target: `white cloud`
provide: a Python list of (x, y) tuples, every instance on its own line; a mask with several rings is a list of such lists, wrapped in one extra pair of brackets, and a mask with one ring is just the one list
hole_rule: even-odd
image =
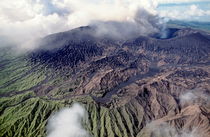
[(62, 0), (64, 1), (57, 0), (53, 0), (53, 3), (56, 5), (66, 9), (71, 9), (71, 13), (68, 17), (68, 23), (69, 25), (74, 27), (78, 27), (78, 25), (86, 25), (90, 23), (90, 22), (94, 20), (107, 21), (132, 21), (134, 18), (138, 9), (143, 8), (147, 10), (151, 13), (156, 14), (155, 8), (157, 4), (156, 0), (152, 0), (147, 1), (143, 0), (119, 0), (107, 1), (103, 0), (99, 1), (89, 0), (76, 0), (78, 1), (72, 0)]
[(161, 123), (157, 123), (154, 121), (150, 123), (146, 126), (152, 134), (152, 136), (157, 137), (202, 137), (201, 133), (200, 135), (199, 132), (199, 130), (195, 127), (191, 127), (193, 128), (189, 130), (185, 129), (176, 129), (176, 128), (172, 126), (167, 123), (164, 123), (164, 122), (160, 124)]
[(89, 135), (87, 131), (83, 128), (81, 123), (82, 121), (85, 117), (85, 109), (81, 106), (78, 104), (74, 104), (71, 108), (67, 108), (63, 109), (58, 112), (53, 116), (49, 119), (47, 127), (47, 137), (89, 137)]
[(18, 0), (14, 1), (2, 0), (0, 2), (0, 36), (5, 36), (9, 37), (11, 41), (13, 41), (17, 44), (19, 44), (19, 47), (24, 48), (32, 48), (35, 46), (32, 46), (33, 42), (36, 38), (42, 37), (48, 34), (66, 30), (66, 25), (65, 17), (60, 16), (56, 13), (45, 16), (43, 13), (44, 11), (44, 6), (41, 2), (33, 0)]
[(186, 7), (184, 11), (183, 9), (181, 10), (176, 10), (179, 8), (175, 7), (174, 7), (170, 9), (165, 10), (161, 10), (159, 14), (163, 17), (167, 17), (172, 19), (187, 20), (198, 20), (202, 18), (200, 17), (206, 16), (210, 16), (210, 10), (203, 10), (199, 8), (194, 4), (191, 5)]
[(190, 10), (186, 12), (191, 16), (203, 16), (207, 13), (205, 11), (200, 9), (195, 5), (191, 5), (190, 8)]
[[(0, 0), (0, 36), (8, 36), (11, 41), (18, 43), (19, 47), (30, 49), (35, 47), (34, 41), (38, 38), (54, 33), (69, 30), (76, 27), (88, 25), (96, 20), (105, 21), (136, 22), (136, 14), (139, 9), (146, 9), (149, 13), (153, 15), (157, 15), (156, 7), (158, 6), (158, 3), (185, 2), (190, 0), (175, 0), (171, 1), (163, 0), (14, 0)], [(209, 15), (210, 11), (204, 11), (198, 8), (199, 7), (192, 6), (189, 11), (181, 12), (176, 10), (168, 11), (161, 11), (161, 15), (166, 17), (182, 19), (196, 15)], [(149, 22), (143, 19), (145, 16), (140, 17), (144, 23), (148, 25)], [(153, 27), (151, 23), (149, 25), (150, 30)], [(144, 28), (140, 30), (148, 29)]]
[(210, 0), (158, 0), (158, 2), (162, 4), (171, 3), (182, 3), (195, 2), (207, 2)]
[(43, 7), (42, 5), (38, 3), (33, 3), (32, 5), (32, 1), (20, 0), (15, 1), (1, 0), (0, 5), (0, 12), (1, 18), (7, 19), (7, 20), (16, 22), (21, 21), (23, 21), (34, 18), (37, 13), (40, 13)]
[[(7, 0), (0, 0), (0, 36), (7, 36), (14, 42), (18, 43), (19, 47), (30, 49), (35, 47), (34, 41), (38, 38), (42, 37), (49, 34), (69, 30), (77, 27), (89, 25), (93, 21), (97, 20), (102, 21), (124, 21), (135, 22), (135, 17), (138, 10), (143, 8), (147, 10), (151, 14), (156, 15), (157, 0), (147, 0), (149, 1), (141, 0), (118, 0), (108, 1), (102, 0), (98, 1), (94, 0), (17, 0), (13, 1)], [(66, 12), (62, 14), (63, 10)]]
[(184, 93), (179, 96), (180, 101), (181, 105), (197, 104), (209, 104), (210, 102), (210, 96), (205, 92), (201, 89), (195, 89), (193, 90), (188, 90), (184, 92)]

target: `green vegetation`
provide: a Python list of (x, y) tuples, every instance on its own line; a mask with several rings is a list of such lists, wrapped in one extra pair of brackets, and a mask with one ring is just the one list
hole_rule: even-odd
[(55, 111), (64, 106), (62, 103), (54, 101), (47, 101), (33, 96), (32, 92), (28, 93), (10, 98), (2, 98), (0, 101), (1, 107), (1, 112), (0, 123), (2, 123), (0, 127), (0, 136), (11, 137), (11, 136), (16, 137), (41, 137), (45, 135), (46, 133), (45, 128), (47, 120), (50, 115), (53, 111)]
[[(136, 124), (139, 123), (141, 123), (142, 120), (141, 113), (143, 117), (143, 111), (142, 113), (141, 108), (137, 109), (135, 108), (134, 104), (130, 104), (130, 103), (118, 108), (115, 108), (111, 109), (93, 104), (90, 104), (86, 106), (89, 113), (89, 123), (88, 128), (91, 132), (94, 137), (102, 137), (106, 136), (113, 137), (117, 136), (120, 137), (135, 137), (140, 131), (138, 130), (140, 125)], [(140, 114), (140, 117), (136, 117), (138, 113), (139, 116)]]
[(0, 89), (1, 93), (12, 91), (20, 91), (24, 90), (29, 89), (34, 86), (35, 86), (45, 79), (46, 77), (47, 76), (43, 75), (43, 73), (37, 72), (38, 73), (33, 73), (19, 80), (14, 83), (13, 83), (2, 90), (1, 91)]
[[(28, 62), (23, 59), (23, 57), (17, 57), (16, 59), (8, 60), (6, 65), (2, 65), (2, 67), (0, 71), (0, 93), (4, 93), (14, 91), (21, 91), (29, 89), (37, 85), (41, 82), (46, 79), (45, 72), (39, 68), (37, 68), (33, 69), (33, 68)], [(5, 61), (1, 59), (0, 61)]]

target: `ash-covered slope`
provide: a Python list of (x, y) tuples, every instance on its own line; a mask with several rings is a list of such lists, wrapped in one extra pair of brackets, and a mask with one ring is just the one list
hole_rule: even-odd
[[(40, 43), (40, 49), (31, 54), (32, 61), (37, 62), (45, 62), (51, 64), (61, 64), (61, 66), (68, 66), (73, 67), (80, 62), (89, 63), (96, 60), (99, 62), (99, 58), (110, 58), (117, 55), (122, 53), (131, 54), (126, 57), (136, 57), (140, 55), (146, 55), (149, 51), (151, 54), (146, 58), (152, 58), (156, 54), (163, 54), (167, 56), (166, 58), (170, 58), (170, 56), (177, 57), (182, 57), (182, 60), (186, 60), (188, 64), (193, 61), (199, 63), (205, 60), (208, 62), (208, 57), (210, 49), (209, 44), (210, 37), (202, 32), (190, 29), (181, 29), (183, 30), (175, 29), (171, 29), (171, 33), (169, 38), (165, 39), (158, 39), (151, 37), (141, 36), (134, 38), (130, 40), (124, 39), (114, 39), (103, 36), (97, 36), (94, 28), (88, 27), (80, 27), (82, 28), (75, 29), (71, 31), (55, 34), (45, 37)], [(141, 53), (136, 53), (136, 52), (141, 50)], [(122, 55), (125, 57), (127, 55)], [(153, 59), (149, 61), (154, 61)], [(184, 62), (179, 62), (182, 64)], [(122, 62), (126, 62), (125, 60)]]
[[(160, 39), (153, 37), (140, 36), (132, 39), (115, 39), (108, 37), (103, 37), (95, 35), (94, 29), (90, 27), (83, 27), (71, 31), (50, 35), (43, 39), (40, 43), (41, 48), (18, 60), (25, 60), (27, 65), (26, 70), (17, 70), (21, 72), (18, 76), (17, 73), (9, 75), (13, 82), (2, 82), (1, 91), (0, 96), (5, 99), (1, 102), (1, 117), (0, 121), (9, 127), (3, 126), (0, 129), (1, 136), (16, 136), (20, 135), (25, 136), (43, 136), (46, 132), (44, 127), (48, 118), (52, 112), (64, 106), (69, 106), (74, 101), (83, 103), (88, 113), (89, 122), (85, 126), (92, 136), (99, 137), (173, 137), (190, 135), (197, 137), (208, 137), (210, 133), (210, 39), (208, 34), (190, 29), (173, 29), (168, 38), (164, 39)], [(23, 88), (16, 88), (13, 84), (20, 80), (25, 80), (21, 83), (31, 83)], [(23, 112), (23, 116), (12, 121), (8, 120), (13, 116), (18, 114)], [(8, 70), (2, 70), (2, 73), (10, 72), (14, 69)], [(4, 60), (0, 64), (4, 66)], [(36, 78), (32, 74), (37, 73)], [(6, 115), (12, 111), (9, 117)], [(41, 131), (39, 133), (31, 131)], [(38, 79), (38, 81), (33, 81), (34, 79)], [(9, 126), (12, 122), (13, 126)]]

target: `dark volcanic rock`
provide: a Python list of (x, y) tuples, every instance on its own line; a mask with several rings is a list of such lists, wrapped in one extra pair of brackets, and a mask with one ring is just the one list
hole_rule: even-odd
[(69, 43), (58, 49), (52, 50), (44, 50), (36, 52), (31, 54), (32, 61), (36, 63), (37, 62), (45, 63), (49, 65), (58, 66), (68, 66), (72, 67), (76, 65), (80, 62), (89, 61), (87, 60), (92, 58), (90, 57), (98, 56), (102, 55), (103, 51), (103, 49), (99, 48), (96, 43), (95, 43), (88, 41), (82, 41), (78, 43), (72, 43), (74, 42)]

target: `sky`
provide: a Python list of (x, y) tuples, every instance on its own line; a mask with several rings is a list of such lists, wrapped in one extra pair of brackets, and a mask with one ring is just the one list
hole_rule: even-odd
[(158, 5), (157, 9), (159, 12), (160, 16), (165, 17), (167, 17), (171, 19), (185, 20), (190, 21), (195, 21), (210, 22), (210, 0), (205, 0), (189, 1), (185, 0), (188, 2), (182, 2), (176, 1), (168, 3), (169, 2), (163, 2)]
[[(9, 37), (10, 40), (21, 44), (23, 48), (29, 45), (33, 45), (33, 41), (38, 38), (54, 33), (65, 31), (78, 27), (88, 25), (94, 21), (112, 21), (125, 22), (123, 21), (135, 22), (136, 15), (140, 9), (144, 9), (150, 14), (156, 16), (164, 17), (169, 19), (173, 19), (195, 21), (206, 21), (210, 22), (210, 0), (0, 0), (0, 37), (4, 36)], [(144, 23), (150, 23), (146, 20), (143, 20)], [(142, 15), (140, 16), (143, 18), (146, 16)]]

